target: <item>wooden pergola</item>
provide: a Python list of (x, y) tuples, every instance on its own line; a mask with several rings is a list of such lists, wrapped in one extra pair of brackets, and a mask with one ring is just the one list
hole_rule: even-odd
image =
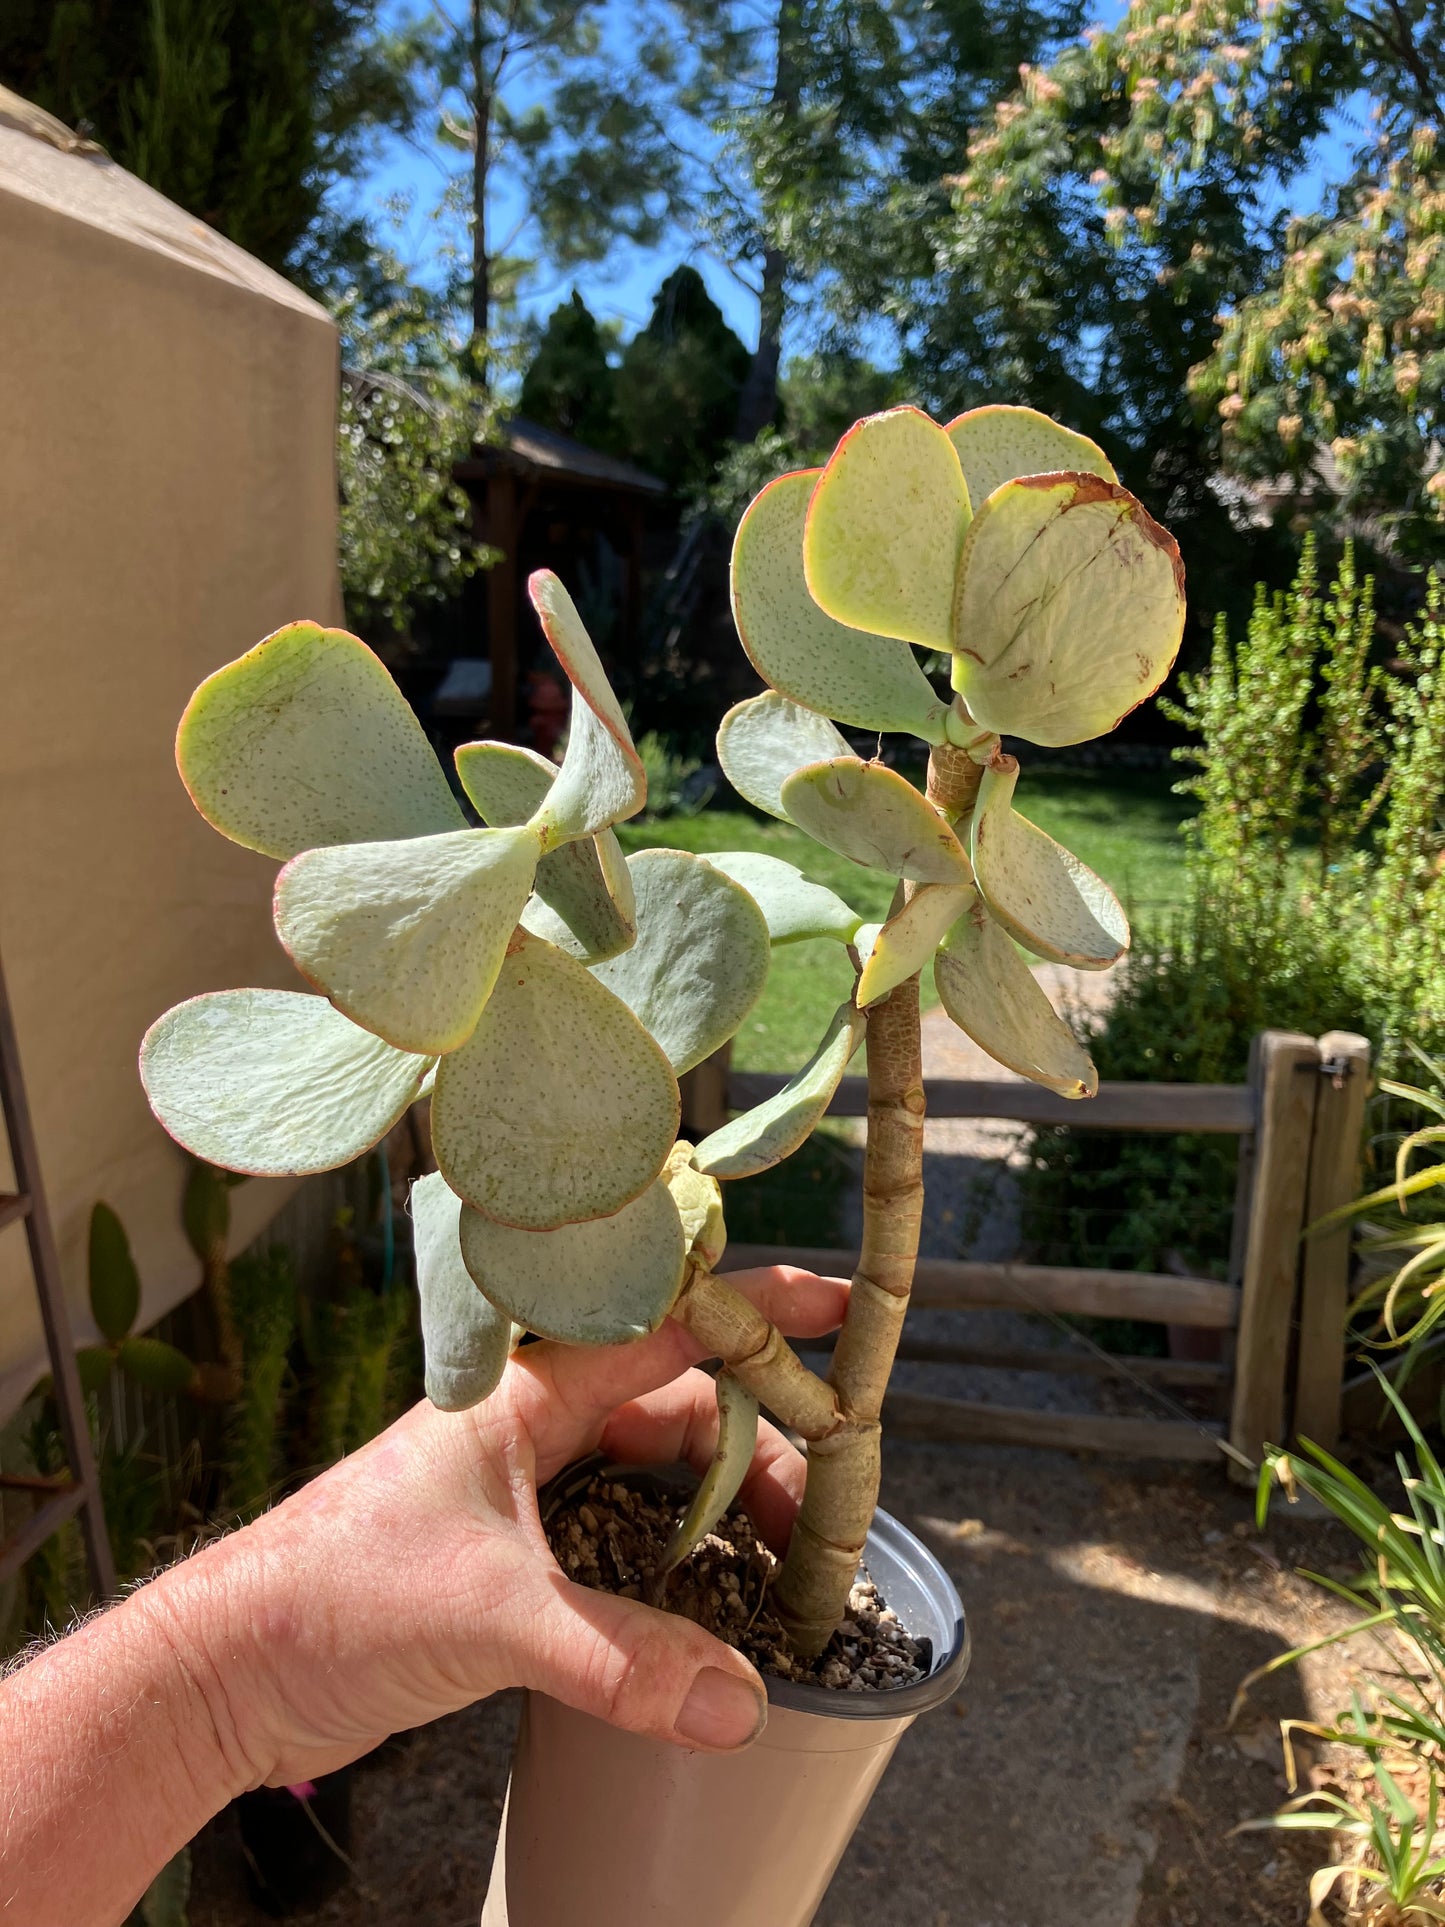
[(532, 569), (554, 567), (573, 589), (586, 577), (600, 536), (621, 562), (622, 579), (616, 638), (625, 649), (637, 647), (642, 614), (642, 572), (648, 533), (672, 524), (674, 510), (665, 483), (630, 464), (593, 449), (558, 431), (515, 416), (502, 427), (500, 444), (481, 446), (454, 467), (453, 474), (471, 498), (475, 539), (501, 551), (501, 560), (470, 586), (482, 603), (491, 669), (490, 726), (497, 735), (512, 736), (517, 731), (519, 671), (535, 627), (526, 620), (525, 583)]

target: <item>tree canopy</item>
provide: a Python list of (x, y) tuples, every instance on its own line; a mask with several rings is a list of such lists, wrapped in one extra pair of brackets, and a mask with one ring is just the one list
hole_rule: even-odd
[(1117, 27), (1093, 30), (1046, 67), (1031, 68), (972, 141), (949, 221), (934, 234), (943, 280), (912, 307), (915, 354), (935, 377), (985, 381), (1007, 372), (1040, 407), (1058, 406), (1116, 448), (1144, 485), (1180, 487), (1186, 464), (1206, 473), (1223, 461), (1248, 476), (1291, 476), (1301, 490), (1338, 488), (1347, 512), (1374, 517), (1407, 551), (1439, 553), (1445, 482), (1436, 480), (1445, 372), (1445, 178), (1436, 133), (1445, 104), (1445, 13), (1436, 0), (1194, 0), (1135, 0)]
[(364, 252), (364, 224), (331, 208), (327, 192), (337, 179), (354, 171), (372, 131), (405, 116), (404, 91), (379, 49), (373, 0), (75, 0), (9, 0), (0, 11), (0, 80), (72, 126), (83, 128), (125, 167), (271, 266), (287, 269), (316, 287), (357, 266)]

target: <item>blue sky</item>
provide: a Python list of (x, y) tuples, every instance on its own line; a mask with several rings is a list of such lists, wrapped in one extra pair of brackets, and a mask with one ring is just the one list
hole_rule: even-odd
[[(721, 261), (678, 232), (657, 248), (617, 244), (603, 263), (550, 273), (544, 264), (526, 280), (520, 307), (524, 317), (542, 319), (576, 287), (599, 320), (617, 322), (625, 339), (647, 322), (657, 285), (682, 260), (696, 266), (726, 318), (750, 350), (757, 343), (757, 299)], [(436, 274), (438, 230), (433, 214), (446, 180), (436, 156), (390, 138), (351, 192), (357, 206), (372, 217), (406, 265), (424, 282)], [(1355, 148), (1367, 116), (1368, 102), (1352, 101), (1335, 129), (1319, 143), (1314, 165), (1275, 199), (1279, 207), (1288, 202), (1303, 212), (1317, 206), (1325, 181), (1339, 177), (1346, 150)], [(494, 233), (505, 233), (522, 211), (519, 193), (502, 180), (489, 214)], [(391, 0), (382, 15), (393, 23), (419, 8), (422, 0)], [(1094, 15), (1099, 24), (1112, 25), (1123, 9), (1123, 0), (1101, 0)], [(631, 29), (626, 0), (615, 0), (610, 31), (625, 36)], [(391, 203), (408, 203), (410, 212), (395, 219), (386, 211)], [(526, 88), (509, 97), (516, 108), (529, 104)], [(459, 163), (460, 154), (443, 157)]]
[[(646, 249), (618, 243), (604, 263), (577, 267), (558, 274), (543, 269), (529, 277), (520, 306), (524, 316), (542, 319), (576, 287), (599, 320), (617, 322), (625, 339), (649, 319), (653, 295), (663, 278), (685, 259), (699, 271), (726, 318), (750, 350), (757, 344), (758, 301), (722, 263), (678, 233), (661, 246)], [(424, 281), (435, 258), (437, 229), (428, 217), (437, 202), (446, 178), (434, 158), (399, 140), (387, 140), (374, 165), (353, 190), (356, 204), (373, 217), (390, 199), (399, 198), (411, 202), (411, 216), (397, 224), (379, 223), (404, 262)], [(520, 198), (503, 180), (488, 216), (494, 233), (505, 234), (520, 213)], [(626, 0), (609, 0), (608, 38), (624, 54), (634, 25)], [(394, 26), (425, 11), (424, 0), (387, 0), (380, 11), (383, 25)], [(524, 108), (534, 96), (524, 85), (506, 95), (514, 110)]]
[[(663, 278), (685, 258), (697, 268), (727, 319), (750, 350), (757, 344), (758, 302), (728, 270), (701, 249), (690, 249), (686, 237), (679, 235), (664, 246), (648, 249), (618, 244), (604, 264), (581, 266), (559, 274), (542, 271), (530, 277), (521, 306), (523, 314), (543, 318), (576, 287), (599, 320), (617, 320), (625, 338), (645, 324), (651, 311), (652, 297)], [(397, 195), (412, 200), (412, 217), (392, 230), (392, 241), (407, 264), (422, 273), (432, 256), (434, 237), (427, 215), (444, 185), (435, 163), (397, 140), (388, 142), (375, 168), (357, 186), (357, 201), (372, 211)], [(504, 192), (497, 197), (493, 219), (498, 230), (504, 232), (518, 214), (517, 198)]]

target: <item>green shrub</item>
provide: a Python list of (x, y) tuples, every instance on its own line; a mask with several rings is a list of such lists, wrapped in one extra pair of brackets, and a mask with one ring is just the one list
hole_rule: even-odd
[(248, 1519), (268, 1505), (284, 1469), (285, 1398), (290, 1350), (296, 1324), (297, 1289), (290, 1253), (282, 1246), (237, 1258), (230, 1267), (231, 1307), (241, 1345), (242, 1365), (240, 1393), (232, 1409), (227, 1430), (226, 1500), (229, 1507)]
[[(1197, 737), (1180, 755), (1196, 768), (1178, 787), (1200, 805), (1183, 830), (1190, 899), (1179, 917), (1139, 931), (1110, 1010), (1088, 1040), (1102, 1079), (1234, 1083), (1245, 1076), (1251, 1036), (1262, 1028), (1362, 1030), (1387, 1069), (1400, 1063), (1409, 1037), (1434, 1050), (1445, 1033), (1445, 884), (1440, 871), (1445, 811), (1445, 713), (1436, 699), (1445, 648), (1445, 588), (1432, 576), (1421, 613), (1385, 659), (1374, 616), (1373, 582), (1358, 577), (1348, 545), (1329, 590), (1322, 594), (1312, 542), (1289, 591), (1258, 595), (1246, 635), (1236, 644), (1220, 621), (1208, 669), (1180, 681), (1181, 700), (1162, 706)], [(1025, 1220), (1035, 1252), (1050, 1259), (1150, 1270), (1179, 1265), (1222, 1275), (1228, 1261), (1236, 1153), (1233, 1139), (1125, 1136), (1067, 1128), (1038, 1133), (1024, 1177)]]

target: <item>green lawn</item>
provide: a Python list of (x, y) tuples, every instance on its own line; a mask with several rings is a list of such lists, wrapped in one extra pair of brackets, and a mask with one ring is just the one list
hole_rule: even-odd
[[(1115, 888), (1131, 914), (1162, 912), (1178, 903), (1182, 877), (1177, 828), (1183, 811), (1167, 773), (1096, 776), (1071, 771), (1025, 771), (1020, 784), (1022, 811), (1101, 874)], [(824, 1032), (833, 1009), (848, 995), (853, 973), (841, 946), (825, 940), (782, 947), (775, 955), (767, 989), (734, 1041), (735, 1060), (742, 1069), (792, 1072), (804, 1062)], [(816, 881), (830, 887), (870, 920), (886, 915), (892, 892), (891, 879), (825, 851), (791, 826), (738, 809), (710, 809), (696, 816), (620, 825), (617, 831), (627, 854), (649, 847), (672, 847), (697, 852), (752, 849), (795, 863)], [(924, 1004), (936, 1001), (930, 974), (924, 973)]]
[(1191, 805), (1173, 793), (1174, 772), (1122, 772), (1106, 776), (1052, 769), (1029, 770), (1026, 761), (1017, 792), (1020, 811), (1094, 869), (1111, 885), (1131, 916), (1145, 918), (1181, 907), (1184, 883), (1179, 827)]

